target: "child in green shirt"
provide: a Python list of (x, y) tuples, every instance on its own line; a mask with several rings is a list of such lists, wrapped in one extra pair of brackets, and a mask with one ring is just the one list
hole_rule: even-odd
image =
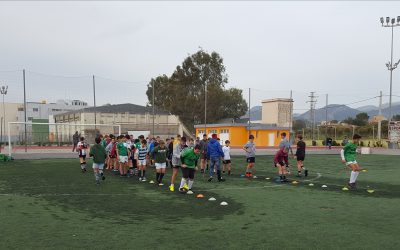
[(102, 138), (98, 137), (94, 139), (96, 143), (93, 147), (90, 148), (89, 156), (93, 157), (93, 169), (96, 182), (97, 185), (100, 184), (100, 176), (105, 181), (105, 177), (103, 173), (104, 164), (107, 157), (106, 151), (105, 151), (104, 147), (99, 143), (101, 143), (101, 139)]
[[(181, 166), (182, 170), (182, 175), (183, 175), (180, 186), (179, 191), (182, 193), (193, 194), (192, 187), (193, 185), (195, 172), (197, 171), (196, 161), (199, 159), (200, 155), (201, 146), (200, 145), (196, 145), (193, 149), (191, 148), (187, 148), (183, 150), (180, 157), (182, 164)], [(184, 188), (185, 185), (188, 185), (189, 190), (187, 192)]]
[(357, 146), (361, 138), (361, 136), (357, 134), (354, 134), (352, 142), (348, 142), (341, 151), (341, 155), (342, 161), (345, 165), (352, 169), (351, 175), (350, 176), (350, 180), (348, 184), (348, 185), (350, 189), (355, 189), (356, 187), (356, 181), (358, 176), (361, 169), (359, 165), (356, 160), (356, 154)]
[(168, 150), (163, 140), (159, 140), (159, 145), (155, 147), (153, 151), (151, 153), (152, 158), (155, 162), (156, 172), (156, 179), (158, 183), (159, 186), (163, 186), (162, 180), (164, 176), (166, 171)]

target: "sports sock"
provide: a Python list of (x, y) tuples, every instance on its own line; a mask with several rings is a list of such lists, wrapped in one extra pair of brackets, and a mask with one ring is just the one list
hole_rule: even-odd
[(219, 170), (217, 170), (217, 173), (218, 179), (221, 179), (221, 171)]
[(283, 178), (283, 176), (281, 175), (279, 175), (281, 181)]
[(358, 170), (357, 172), (356, 170), (354, 178), (354, 183), (355, 183), (359, 174)]
[(192, 189), (193, 184), (194, 180), (189, 179), (188, 184), (189, 189)]
[(145, 175), (145, 170), (143, 170), (142, 178), (143, 177), (144, 179)]
[(80, 164), (82, 171), (84, 169), (85, 165), (82, 163)]
[(156, 173), (156, 178), (157, 182), (160, 182), (159, 177), (160, 179), (160, 173)]
[(94, 176), (95, 176), (95, 180), (98, 181), (100, 180), (100, 177), (99, 173), (95, 173)]
[(184, 178), (182, 178), (181, 181), (180, 187), (179, 187), (181, 190), (186, 183), (186, 179)]
[(160, 173), (159, 182), (161, 183), (164, 176), (164, 173)]
[(353, 171), (352, 170), (350, 177), (350, 183), (355, 183), (357, 176), (357, 172)]

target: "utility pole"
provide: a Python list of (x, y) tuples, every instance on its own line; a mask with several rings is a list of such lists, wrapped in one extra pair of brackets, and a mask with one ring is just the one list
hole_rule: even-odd
[(205, 82), (205, 88), (204, 92), (205, 98), (204, 96), (205, 100), (204, 115), (204, 134), (206, 134), (208, 139), (207, 129), (207, 82)]
[[(26, 94), (26, 82), (25, 73), (25, 69), (23, 69), (23, 82), (24, 100), (24, 130), (25, 152), (27, 152), (27, 119), (27, 111)], [(10, 153), (11, 155), (11, 152)]]
[(317, 99), (316, 101), (317, 96), (315, 96), (315, 92), (310, 92), (310, 96), (307, 96), (311, 99), (310, 100), (306, 102), (310, 103), (310, 113), (311, 131), (311, 137), (314, 142), (315, 139), (314, 133), (315, 123), (315, 105), (317, 101)]
[(326, 103), (325, 110), (326, 114), (324, 115), (326, 115), (325, 128), (325, 141), (327, 137), (328, 139), (328, 94), (326, 94)]
[(295, 137), (293, 130), (293, 94), (291, 89), (290, 91), (290, 95), (289, 116), (289, 141), (293, 144)]
[(96, 106), (96, 96), (95, 81), (95, 77), (94, 74), (92, 79), (93, 83), (93, 90), (94, 100), (93, 98), (94, 102), (94, 116), (95, 132), (96, 132), (97, 117)]
[(251, 133), (251, 88), (249, 88), (249, 98), (248, 111), (249, 115), (248, 116), (249, 119), (248, 124), (248, 134), (250, 137)]
[(153, 80), (152, 93), (152, 114), (153, 112), (152, 119), (153, 117), (152, 122), (152, 133), (154, 138), (155, 134), (155, 83)]
[(379, 114), (378, 123), (377, 140), (380, 141), (381, 139), (381, 122), (382, 122), (380, 118), (382, 114), (382, 91), (380, 91), (379, 102), (379, 111), (378, 116)]
[(1, 153), (1, 149), (3, 138), (3, 121), (4, 123), (4, 131), (5, 133), (6, 121), (5, 104), (5, 95), (7, 95), (8, 90), (8, 86), (2, 86), (0, 89), (0, 93), (2, 96), (3, 114), (1, 120), (1, 128), (0, 145), (0, 151)]

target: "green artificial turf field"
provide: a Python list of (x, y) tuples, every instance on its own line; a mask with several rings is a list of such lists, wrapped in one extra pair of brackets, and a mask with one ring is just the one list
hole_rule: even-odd
[[(400, 230), (400, 189), (398, 156), (359, 156), (358, 161), (369, 171), (360, 173), (357, 191), (342, 191), (342, 187), (348, 182), (349, 171), (344, 171), (339, 156), (307, 156), (305, 164), (310, 171), (309, 179), (293, 177), (294, 169), (290, 178), (298, 180), (299, 184), (279, 184), (274, 181), (276, 170), (272, 168), (272, 156), (258, 156), (255, 168), (256, 180), (240, 177), (245, 165), (243, 157), (233, 157), (233, 176), (226, 176), (226, 183), (207, 182), (207, 178), (198, 173), (194, 185), (195, 196), (169, 192), (168, 185), (161, 187), (147, 183), (141, 183), (135, 178), (121, 178), (106, 171), (107, 179), (99, 186), (95, 186), (93, 174), (89, 171), (82, 174), (77, 160), (41, 160), (0, 163), (0, 249), (211, 249), (400, 249), (400, 239), (396, 236)], [(147, 171), (148, 180), (154, 179), (153, 171)], [(204, 200), (195, 198), (198, 193), (205, 194)], [(170, 177), (169, 169), (164, 179), (167, 185)], [(221, 201), (227, 201), (229, 206), (219, 206)], [(215, 197), (217, 201), (207, 201), (211, 197)], [(376, 190), (371, 195), (367, 189)]]

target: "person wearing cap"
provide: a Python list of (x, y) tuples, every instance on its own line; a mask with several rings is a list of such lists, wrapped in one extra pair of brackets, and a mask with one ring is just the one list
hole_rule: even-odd
[(216, 168), (216, 170), (219, 182), (224, 181), (226, 180), (222, 178), (220, 167), (221, 160), (223, 159), (224, 155), (220, 144), (217, 139), (217, 134), (212, 134), (212, 137), (209, 142), (207, 146), (207, 159), (209, 156), (210, 160), (210, 170), (209, 168), (210, 177), (208, 180), (210, 183), (213, 179), (213, 176)]

